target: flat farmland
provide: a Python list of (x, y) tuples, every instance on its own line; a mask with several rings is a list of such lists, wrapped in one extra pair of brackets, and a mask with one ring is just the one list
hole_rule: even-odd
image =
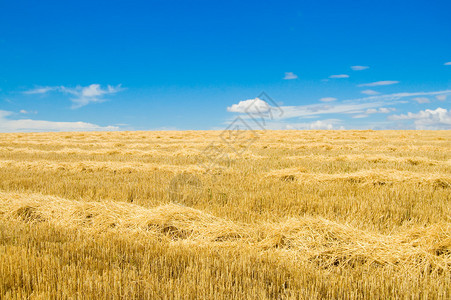
[(25, 299), (93, 298), (116, 299), (268, 299), (357, 298), (446, 299), (451, 297), (451, 131), (245, 131), (237, 133), (214, 131), (23, 133), (0, 134), (0, 299)]

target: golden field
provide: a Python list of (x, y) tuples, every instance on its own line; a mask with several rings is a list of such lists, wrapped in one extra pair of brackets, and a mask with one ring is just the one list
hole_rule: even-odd
[[(258, 299), (362, 299), (451, 299), (451, 131), (273, 131), (241, 132), (242, 139), (235, 141), (233, 135), (216, 131), (160, 132), (28, 133), (0, 134), (0, 299), (7, 299)], [(228, 156), (213, 163), (207, 157), (212, 157), (211, 142), (215, 144), (215, 153)], [(249, 139), (255, 140), (248, 148)]]

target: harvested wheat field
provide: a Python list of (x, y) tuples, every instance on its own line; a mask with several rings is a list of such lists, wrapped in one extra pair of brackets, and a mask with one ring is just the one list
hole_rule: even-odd
[(0, 134), (0, 299), (7, 299), (234, 299), (340, 299), (449, 299), (451, 295), (451, 131), (270, 131), (242, 132), (240, 141), (218, 131), (159, 132), (27, 133)]

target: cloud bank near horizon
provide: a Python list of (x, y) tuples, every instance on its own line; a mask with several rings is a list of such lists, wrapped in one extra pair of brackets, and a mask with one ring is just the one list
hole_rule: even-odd
[(11, 119), (16, 114), (13, 112), (0, 110), (0, 132), (37, 132), (58, 131), (62, 132), (69, 131), (108, 131), (119, 130), (119, 126), (100, 126), (95, 124), (84, 122), (58, 122), (41, 120), (25, 119)]

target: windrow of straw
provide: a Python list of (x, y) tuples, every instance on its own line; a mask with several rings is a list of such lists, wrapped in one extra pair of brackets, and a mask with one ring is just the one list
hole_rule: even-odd
[(302, 168), (292, 168), (269, 171), (266, 175), (268, 177), (278, 178), (285, 181), (296, 181), (300, 183), (331, 182), (343, 182), (382, 185), (397, 183), (409, 183), (429, 185), (445, 188), (451, 188), (451, 175), (447, 175), (439, 173), (423, 173), (407, 171), (402, 171), (391, 169), (377, 169), (365, 170), (349, 173), (337, 173), (333, 174), (319, 173), (307, 173), (306, 169)]
[(332, 161), (357, 162), (385, 163), (398, 163), (403, 164), (431, 166), (442, 165), (451, 166), (451, 160), (442, 161), (431, 159), (424, 157), (412, 156), (402, 157), (387, 155), (371, 155), (353, 154), (348, 155), (335, 155), (331, 156), (321, 155), (313, 155), (291, 156), (286, 157), (286, 159), (297, 161), (304, 161), (302, 160), (323, 162)]
[(61, 228), (79, 230), (95, 234), (114, 232), (123, 235), (141, 234), (155, 240), (171, 243), (191, 243), (198, 246), (244, 248), (250, 246), (261, 251), (276, 251), (282, 258), (311, 261), (325, 268), (340, 266), (352, 267), (356, 265), (367, 265), (372, 267), (397, 266), (404, 268), (419, 268), (437, 272), (451, 272), (451, 223), (437, 224), (433, 226), (387, 235), (355, 229), (348, 225), (334, 222), (318, 217), (308, 217), (290, 218), (281, 222), (271, 223), (242, 224), (219, 218), (205, 212), (176, 204), (168, 204), (150, 208), (146, 208), (132, 204), (117, 202), (90, 202), (70, 200), (36, 194), (2, 193), (0, 195), (0, 215), (2, 220), (19, 220), (30, 224), (45, 222)]
[(118, 172), (127, 173), (149, 171), (154, 171), (158, 170), (163, 171), (168, 171), (176, 173), (186, 172), (189, 173), (199, 173), (204, 171), (204, 169), (197, 165), (183, 165), (183, 166), (132, 162), (126, 162), (112, 161), (108, 162), (90, 161), (68, 162), (58, 162), (47, 160), (21, 161), (11, 160), (0, 160), (0, 168), (14, 168), (45, 171), (65, 171), (74, 173), (83, 172), (97, 172), (101, 171), (110, 172)]

